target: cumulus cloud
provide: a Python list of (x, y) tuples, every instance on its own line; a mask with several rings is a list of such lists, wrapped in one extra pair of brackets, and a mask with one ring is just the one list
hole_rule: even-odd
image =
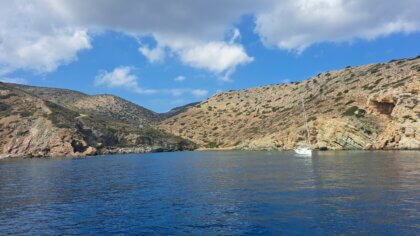
[(69, 63), (77, 59), (77, 52), (81, 50), (91, 48), (90, 38), (85, 28), (69, 25), (60, 18), (50, 5), (42, 3), (44, 1), (18, 1), (0, 1), (0, 70), (4, 75), (18, 69), (30, 69), (39, 73), (50, 72), (55, 70), (59, 65)]
[(353, 40), (358, 38), (370, 40), (380, 36), (398, 32), (403, 32), (407, 33), (418, 31), (420, 27), (420, 14), (418, 14), (418, 0), (389, 0), (385, 1), (373, 0), (354, 0), (350, 1), (342, 0), (285, 0), (283, 1), (276, 1), (271, 8), (261, 12), (256, 13), (256, 23), (255, 32), (259, 34), (265, 45), (293, 51), (301, 52), (308, 47), (313, 44), (324, 42), (344, 42)]
[(185, 65), (209, 71), (218, 75), (223, 80), (229, 80), (230, 75), (241, 65), (245, 65), (253, 61), (253, 57), (247, 53), (240, 41), (240, 32), (235, 27), (244, 15), (252, 15), (255, 20), (255, 31), (267, 47), (301, 52), (313, 44), (324, 42), (347, 42), (356, 39), (372, 40), (378, 37), (398, 32), (410, 33), (420, 29), (420, 16), (418, 9), (418, 0), (354, 0), (350, 1), (340, 0), (228, 0), (197, 1), (193, 0), (172, 1), (162, 0), (147, 1), (133, 0), (120, 1), (114, 0), (103, 1), (99, 0), (35, 0), (31, 1), (21, 0), (10, 1), (0, 0), (0, 73), (4, 75), (16, 69), (32, 69), (39, 72), (51, 72), (59, 66), (76, 60), (78, 51), (91, 48), (90, 32), (99, 32), (103, 30), (114, 30), (141, 40), (142, 37), (152, 37), (156, 42), (156, 47), (152, 48), (147, 45), (140, 45), (139, 51), (152, 63), (163, 62), (166, 56), (175, 56)]
[(155, 47), (157, 48), (150, 49), (149, 46), (142, 46), (139, 48), (139, 52), (143, 54), (150, 62), (154, 63), (159, 62), (163, 62), (163, 61), (165, 57), (165, 53), (164, 49), (160, 47)]
[[(173, 54), (177, 55), (181, 62), (185, 65), (192, 67), (209, 71), (222, 76), (219, 78), (224, 78), (231, 74), (235, 70), (237, 66), (248, 64), (254, 60), (252, 57), (248, 56), (243, 46), (233, 42), (196, 40), (176, 35), (171, 36), (156, 34), (155, 38), (158, 44), (157, 48), (168, 48)], [(237, 32), (233, 37), (235, 41), (239, 37)]]
[(123, 88), (134, 92), (140, 94), (154, 94), (158, 93), (163, 94), (169, 94), (175, 97), (178, 97), (188, 93), (196, 97), (202, 97), (207, 95), (209, 91), (202, 89), (183, 88), (163, 89), (146, 89), (141, 87), (138, 82), (138, 76), (134, 74), (135, 68), (130, 66), (120, 66), (109, 72), (107, 71), (102, 71), (96, 76), (95, 81), (95, 86), (105, 86), (109, 88)]
[(140, 87), (137, 81), (138, 77), (132, 73), (134, 67), (125, 66), (121, 66), (116, 68), (112, 72), (103, 71), (98, 75), (96, 76), (95, 81), (95, 85), (98, 86), (104, 85), (110, 88), (115, 88), (120, 87), (128, 89), (140, 94), (150, 94), (155, 93), (158, 91), (149, 89), (144, 89)]
[(248, 56), (245, 51), (243, 47), (239, 45), (228, 44), (224, 42), (212, 42), (205, 44), (187, 48), (181, 51), (180, 55), (181, 59), (184, 63), (192, 66), (198, 68), (204, 68), (216, 73), (220, 73), (227, 70), (234, 68), (241, 64), (246, 64), (253, 61), (253, 58)]

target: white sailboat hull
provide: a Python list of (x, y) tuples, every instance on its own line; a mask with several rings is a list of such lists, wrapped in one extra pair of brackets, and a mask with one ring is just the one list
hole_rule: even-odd
[(312, 150), (308, 148), (298, 148), (294, 150), (297, 154), (302, 155), (308, 156), (312, 156)]

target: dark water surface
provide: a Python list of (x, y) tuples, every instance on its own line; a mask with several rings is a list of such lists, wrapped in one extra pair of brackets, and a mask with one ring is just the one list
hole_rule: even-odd
[(337, 234), (420, 235), (420, 151), (400, 152), (321, 152), (310, 158), (298, 157), (286, 152), (194, 152), (104, 156), (77, 159), (43, 160), (0, 160), (0, 234), (99, 234), (103, 233), (152, 234), (182, 234), (229, 235), (246, 234), (309, 234), (314, 235)]

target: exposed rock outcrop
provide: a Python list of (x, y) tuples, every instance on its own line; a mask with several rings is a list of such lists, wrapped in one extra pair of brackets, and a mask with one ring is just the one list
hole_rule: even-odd
[(388, 115), (392, 115), (391, 114), (398, 101), (398, 99), (397, 98), (392, 96), (393, 95), (381, 95), (375, 94), (368, 99), (368, 109), (372, 112), (380, 114)]
[(321, 149), (420, 149), (420, 108), (419, 104), (420, 82), (420, 57), (375, 64), (362, 66), (324, 73), (305, 81), (295, 83), (272, 85), (243, 90), (219, 93), (182, 113), (161, 122), (160, 127), (168, 132), (190, 140), (208, 148), (224, 148), (255, 150), (264, 149), (292, 149), (304, 143), (306, 134), (300, 98), (303, 97), (307, 110), (311, 147)]
[[(194, 143), (149, 127), (139, 128), (137, 124), (108, 120), (92, 115), (84, 115), (33, 95), (16, 88), (12, 85), (0, 83), (0, 157), (43, 157), (82, 156), (112, 153), (154, 152), (163, 150), (168, 151), (191, 150), (196, 148)], [(123, 151), (112, 151), (114, 150), (125, 150)]]

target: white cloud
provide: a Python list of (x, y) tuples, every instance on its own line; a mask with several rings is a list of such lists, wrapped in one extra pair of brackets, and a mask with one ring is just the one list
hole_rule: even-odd
[(57, 14), (49, 4), (43, 4), (43, 1), (26, 1), (18, 0), (16, 1), (0, 1), (0, 70), (4, 74), (10, 73), (17, 69), (30, 69), (40, 73), (49, 72), (53, 71), (60, 65), (69, 63), (77, 59), (77, 52), (81, 50), (91, 48), (90, 39), (88, 35), (87, 30), (82, 27), (71, 26), (65, 23)]
[(158, 91), (149, 89), (144, 89), (140, 87), (137, 81), (138, 77), (132, 73), (134, 67), (125, 66), (121, 66), (116, 68), (111, 72), (104, 71), (97, 75), (95, 79), (95, 85), (98, 86), (104, 85), (110, 88), (115, 88), (120, 87), (128, 89), (140, 94), (150, 94), (155, 93)]
[(229, 42), (231, 44), (235, 43), (236, 40), (240, 39), (241, 35), (239, 30), (236, 28), (234, 30), (233, 28), (232, 35), (232, 36)]
[(16, 69), (30, 69), (41, 73), (54, 71), (59, 66), (77, 60), (77, 53), (82, 50), (91, 48), (91, 32), (99, 32), (107, 30), (114, 30), (141, 40), (143, 36), (156, 39), (156, 47), (152, 48), (142, 44), (138, 50), (152, 63), (163, 62), (167, 55), (178, 57), (183, 64), (215, 73), (222, 80), (230, 80), (229, 76), (241, 65), (245, 65), (253, 61), (253, 57), (249, 55), (240, 43), (240, 32), (234, 26), (240, 23), (242, 15), (252, 15), (255, 19), (255, 31), (266, 46), (300, 52), (314, 44), (324, 42), (347, 42), (357, 39), (371, 40), (378, 37), (398, 32), (408, 33), (420, 30), (420, 14), (418, 14), (418, 0), (354, 0), (350, 1), (340, 0), (221, 0), (203, 1), (189, 0), (175, 1), (159, 0), (149, 1), (127, 0), (123, 1), (111, 0), (106, 1), (98, 0), (35, 0), (31, 1), (23, 0), (8, 1), (0, 0), (0, 74), (6, 75)]
[(95, 79), (95, 86), (105, 86), (109, 88), (123, 88), (134, 92), (140, 94), (154, 94), (158, 93), (163, 94), (169, 94), (175, 97), (178, 97), (188, 93), (196, 97), (202, 97), (208, 94), (208, 91), (203, 89), (180, 88), (164, 89), (145, 89), (139, 86), (138, 81), (138, 76), (133, 73), (134, 67), (126, 66), (122, 66), (115, 68), (112, 72), (103, 71), (98, 74)]
[(206, 69), (213, 72), (217, 73), (221, 73), (225, 71), (236, 67), (241, 64), (246, 64), (253, 61), (253, 58), (248, 56), (245, 51), (243, 47), (239, 45), (234, 45), (228, 44), (224, 42), (211, 42), (209, 43), (188, 48), (181, 50), (180, 55), (182, 61), (186, 64), (198, 68)]
[(19, 78), (2, 77), (1, 78), (0, 76), (0, 81), (3, 82), (10, 83), (23, 84), (27, 84), (27, 81), (25, 79)]
[[(149, 1), (142, 1), (128, 0), (123, 3), (116, 1), (91, 1), (74, 0), (55, 2), (54, 6), (65, 15), (67, 20), (77, 25), (89, 26), (90, 28), (111, 29), (122, 32), (140, 39), (144, 36), (153, 37), (156, 41), (156, 47), (152, 48), (143, 44), (138, 50), (152, 63), (164, 61), (166, 49), (170, 55), (178, 57), (183, 64), (196, 68), (207, 70), (216, 74), (226, 74), (226, 71), (234, 71), (238, 65), (244, 65), (252, 61), (252, 57), (248, 56), (242, 45), (233, 43), (240, 37), (239, 30), (233, 28), (233, 34), (230, 43), (224, 41), (225, 34), (232, 30), (232, 24), (238, 22), (241, 16), (251, 9), (259, 9), (258, 4), (251, 0), (232, 0), (227, 2), (222, 0), (204, 1), (184, 0), (183, 5), (178, 2), (161, 0)], [(261, 0), (265, 3), (270, 0)], [(206, 53), (210, 54), (203, 57)]]
[(151, 63), (162, 62), (164, 62), (163, 61), (165, 57), (165, 52), (163, 48), (159, 47), (158, 47), (151, 49), (147, 46), (143, 46), (139, 48), (139, 52), (141, 52)]
[[(217, 40), (213, 41), (197, 40), (178, 35), (168, 35), (158, 34), (154, 35), (157, 45), (156, 49), (166, 48), (172, 52), (172, 54), (177, 56), (183, 64), (192, 67), (209, 71), (216, 74), (221, 78), (227, 77), (235, 71), (237, 66), (248, 64), (254, 60), (252, 57), (248, 56), (243, 46), (233, 42), (240, 37), (239, 30), (235, 29), (232, 36), (232, 39), (228, 42)], [(149, 61), (153, 62), (150, 58)]]
[(185, 76), (178, 76), (173, 80), (180, 82), (184, 81), (186, 78)]
[(202, 97), (207, 95), (208, 93), (208, 91), (207, 90), (199, 89), (193, 89), (195, 90), (191, 90), (191, 94), (197, 97)]
[(389, 0), (385, 1), (373, 0), (354, 0), (350, 1), (340, 0), (286, 0), (282, 1), (274, 1), (272, 8), (256, 13), (256, 25), (255, 32), (259, 34), (263, 42), (268, 46), (274, 46), (281, 49), (291, 50), (301, 52), (308, 47), (313, 44), (324, 42), (347, 42), (358, 38), (363, 39), (371, 40), (381, 36), (393, 33), (400, 32), (408, 33), (418, 31), (420, 27), (420, 15), (418, 12), (419, 1), (415, 0)]

